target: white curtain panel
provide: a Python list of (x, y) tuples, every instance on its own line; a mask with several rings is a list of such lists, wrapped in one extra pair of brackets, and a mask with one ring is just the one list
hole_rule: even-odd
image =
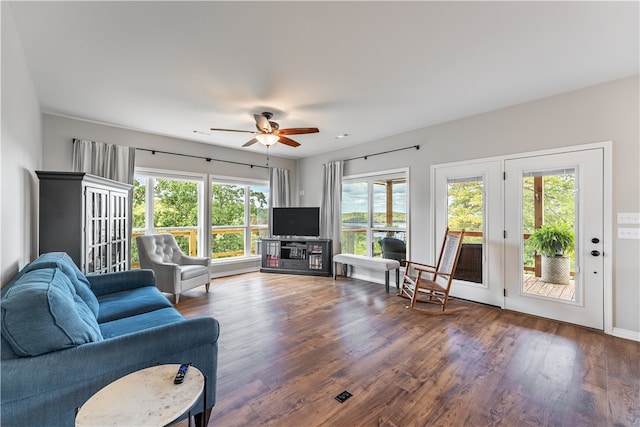
[(73, 170), (77, 172), (83, 172), (126, 183), (133, 184), (135, 161), (135, 148), (103, 143), (94, 141), (74, 139), (72, 159), (73, 163)]
[[(273, 168), (272, 166), (269, 170), (270, 183), (269, 186), (269, 204), (270, 208), (277, 207), (288, 207), (291, 205), (290, 194), (289, 169)], [(269, 234), (272, 235), (272, 223), (270, 220), (269, 225)]]
[(324, 173), (322, 200), (320, 212), (320, 230), (323, 238), (332, 239), (332, 251), (333, 255), (341, 253), (341, 188), (343, 172), (343, 161), (336, 161), (327, 163), (323, 165)]
[(291, 202), (290, 190), (289, 169), (274, 168), (270, 168), (270, 189), (269, 206), (274, 207), (289, 207)]

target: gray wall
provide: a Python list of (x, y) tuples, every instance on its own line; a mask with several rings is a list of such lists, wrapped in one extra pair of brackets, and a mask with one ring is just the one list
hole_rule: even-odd
[[(411, 257), (417, 260), (429, 260), (431, 255), (425, 243), (431, 241), (430, 218), (430, 165), (606, 141), (613, 140), (613, 212), (614, 220), (618, 212), (640, 212), (639, 78), (635, 76), (572, 92), (425, 128), (300, 161), (298, 189), (304, 191), (304, 196), (300, 196), (300, 204), (309, 206), (321, 204), (322, 163), (419, 144), (420, 151), (410, 150), (346, 162), (344, 172), (348, 175), (405, 167), (410, 167)], [(640, 271), (638, 264), (640, 257), (640, 241), (616, 239), (616, 227), (613, 223), (613, 327), (640, 333)]]
[(37, 187), (38, 181), (34, 171), (40, 168), (42, 160), (42, 139), (40, 107), (25, 59), (10, 7), (7, 2), (1, 2), (1, 49), (2, 53), (1, 70), (1, 89), (2, 97), (0, 154), (1, 160), (0, 257), (1, 281), (3, 286), (16, 272), (36, 255), (37, 197)]
[[(264, 166), (266, 162), (266, 154), (257, 153), (227, 148), (132, 130), (52, 115), (43, 114), (44, 155), (43, 168), (50, 170), (71, 171), (72, 142), (74, 138), (85, 139), (126, 146), (213, 158)], [(141, 167), (206, 174), (257, 179), (268, 179), (268, 170), (260, 167), (241, 166), (236, 164), (213, 161), (207, 162), (201, 159), (169, 155), (159, 153), (155, 155), (149, 152), (137, 150), (136, 155), (136, 167)], [(296, 173), (296, 160), (270, 156), (269, 161), (270, 166), (290, 169), (294, 180)]]

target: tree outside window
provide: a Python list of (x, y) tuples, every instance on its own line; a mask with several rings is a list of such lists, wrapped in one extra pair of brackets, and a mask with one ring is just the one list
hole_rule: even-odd
[[(202, 183), (200, 180), (178, 179), (160, 175), (141, 175), (135, 175), (133, 186), (133, 216), (132, 220), (133, 236), (149, 233), (168, 233), (173, 234), (178, 245), (185, 254), (196, 256), (198, 252), (199, 242), (201, 235), (199, 231), (199, 218)], [(132, 239), (132, 266), (140, 263), (135, 239)], [(152, 204), (147, 204), (149, 189), (152, 189)]]
[(212, 234), (211, 247), (212, 259), (239, 257), (257, 254), (257, 241), (268, 234), (268, 187), (265, 185), (235, 184), (212, 182), (211, 187), (211, 230)]

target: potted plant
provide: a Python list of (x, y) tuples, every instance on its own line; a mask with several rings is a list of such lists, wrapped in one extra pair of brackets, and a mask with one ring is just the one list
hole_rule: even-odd
[(537, 254), (542, 255), (542, 281), (560, 284), (569, 284), (570, 276), (570, 260), (569, 255), (573, 252), (574, 246), (574, 233), (572, 228), (566, 223), (553, 223), (549, 224), (545, 224), (536, 230), (528, 239), (529, 244), (533, 247)]

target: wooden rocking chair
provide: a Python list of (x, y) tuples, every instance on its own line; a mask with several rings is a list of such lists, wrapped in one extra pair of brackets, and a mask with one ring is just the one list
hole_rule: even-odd
[[(407, 308), (415, 309), (431, 314), (447, 314), (466, 309), (463, 307), (446, 310), (450, 289), (460, 253), (465, 231), (451, 231), (447, 228), (439, 257), (435, 266), (408, 260), (406, 262), (404, 278), (400, 288), (399, 295), (410, 299), (411, 303)], [(441, 306), (441, 310), (432, 310), (416, 308), (416, 302), (437, 304)]]

